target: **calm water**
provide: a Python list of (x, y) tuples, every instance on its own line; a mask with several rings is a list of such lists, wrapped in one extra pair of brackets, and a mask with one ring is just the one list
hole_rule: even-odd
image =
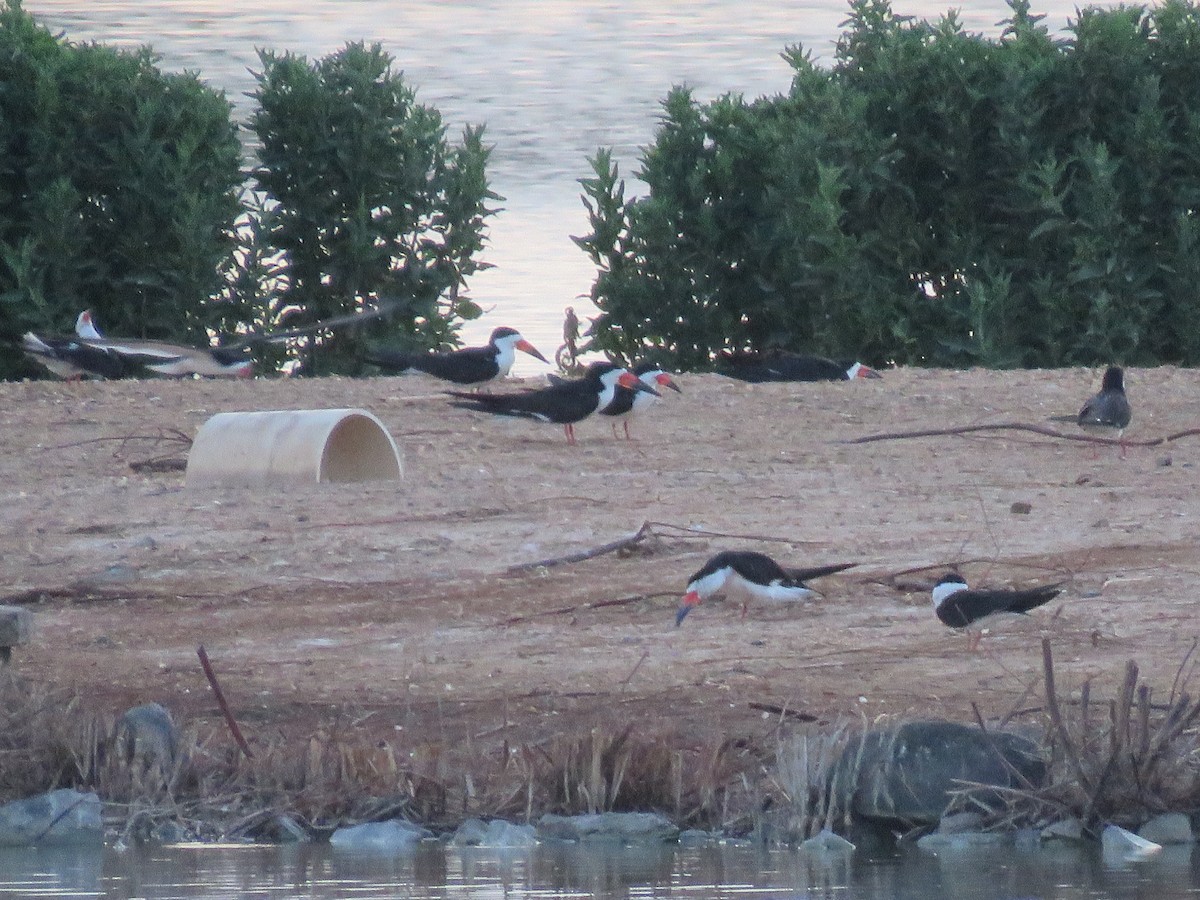
[[(485, 258), (498, 267), (472, 279), (470, 294), (490, 312), (463, 332), (472, 342), (500, 323), (517, 327), (549, 357), (561, 342), (563, 308), (572, 304), (583, 313), (595, 272), (569, 238), (588, 229), (577, 180), (590, 174), (587, 160), (599, 146), (611, 146), (624, 174), (637, 169), (638, 149), (651, 143), (661, 100), (673, 84), (690, 84), (702, 101), (729, 91), (752, 97), (786, 91), (791, 71), (779, 56), (784, 47), (799, 43), (828, 64), (848, 8), (845, 1), (760, 3), (696, 0), (685, 4), (659, 0), (552, 2), (545, 0), (451, 0), (396, 2), (381, 0), (258, 0), (236, 3), (207, 0), (26, 0), (23, 7), (46, 25), (76, 40), (131, 47), (150, 43), (168, 70), (193, 70), (246, 109), (244, 94), (252, 90), (257, 48), (298, 52), (314, 60), (354, 40), (379, 41), (393, 55), (422, 102), (439, 108), (456, 133), (463, 123), (485, 123), (495, 148), (490, 175), (506, 209), (491, 223), (491, 247)], [(972, 30), (993, 34), (1010, 11), (1002, 0), (966, 3), (892, 0), (896, 14), (935, 19), (952, 6), (966, 7), (959, 18)], [(1046, 13), (1049, 26), (1058, 30), (1074, 15), (1078, 0), (1034, 0), (1034, 11)], [(521, 359), (517, 374), (545, 371), (537, 361)]]
[(521, 899), (554, 897), (645, 898), (850, 898), (854, 900), (928, 900), (945, 897), (966, 900), (1023, 900), (1027, 898), (1140, 898), (1169, 900), (1200, 895), (1190, 847), (1167, 852), (1154, 861), (1123, 869), (1106, 868), (1094, 852), (1063, 846), (1026, 852), (977, 850), (937, 857), (917, 851), (883, 859), (808, 854), (798, 851), (763, 852), (747, 847), (661, 848), (657, 851), (622, 849), (536, 848), (528, 851), (446, 850), (437, 845), (400, 858), (336, 854), (328, 846), (216, 847), (197, 845), (125, 852), (0, 852), (0, 897), (113, 898), (413, 898), (419, 900), (460, 897)]

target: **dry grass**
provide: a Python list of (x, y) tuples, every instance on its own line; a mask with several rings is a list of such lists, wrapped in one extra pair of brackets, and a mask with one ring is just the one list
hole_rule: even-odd
[[(992, 817), (992, 827), (1041, 826), (1073, 816), (1095, 834), (1108, 822), (1135, 828), (1156, 814), (1194, 810), (1200, 801), (1200, 701), (1186, 690), (1195, 675), (1194, 645), (1180, 664), (1164, 701), (1154, 702), (1155, 688), (1141, 681), (1137, 662), (1127, 661), (1116, 697), (1106, 700), (1093, 698), (1091, 682), (1082, 684), (1077, 702), (1059, 696), (1050, 641), (1043, 639), (1043, 653), (1043, 741), (1049, 761), (1046, 785), (1001, 791), (1006, 802), (1002, 812)], [(965, 785), (960, 797), (965, 807), (976, 785)]]
[(279, 737), (257, 741), (251, 758), (240, 752), (222, 729), (183, 728), (175, 758), (165, 759), (132, 753), (115, 718), (87, 713), (77, 697), (53, 694), (0, 670), (0, 800), (15, 799), (62, 786), (96, 791), (105, 802), (109, 822), (127, 840), (151, 839), (164, 833), (209, 840), (271, 836), (278, 816), (285, 814), (319, 834), (347, 822), (376, 820), (401, 815), (436, 828), (451, 828), (467, 817), (499, 817), (530, 822), (547, 812), (658, 811), (681, 824), (743, 833), (752, 829), (770, 787), (765, 780), (767, 754), (747, 742), (725, 741), (708, 748), (681, 750), (671, 734), (638, 735), (631, 726), (614, 733), (598, 727), (583, 735), (563, 734), (535, 745), (501, 745), (498, 749), (456, 748), (453, 755), (434, 742), (403, 748), (364, 735), (350, 714), (327, 723), (303, 742)]

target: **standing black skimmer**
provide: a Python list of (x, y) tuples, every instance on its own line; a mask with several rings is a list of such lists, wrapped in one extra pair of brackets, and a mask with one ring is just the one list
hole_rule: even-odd
[(481, 347), (470, 347), (446, 352), (412, 353), (381, 349), (367, 356), (367, 361), (390, 373), (399, 374), (413, 370), (462, 385), (483, 385), (507, 376), (515, 360), (515, 351), (520, 350), (544, 362), (548, 362), (540, 352), (514, 329), (507, 327), (499, 327), (493, 330), (488, 344)]
[[(630, 439), (629, 423), (632, 418), (648, 407), (659, 401), (659, 395), (655, 392), (635, 391), (619, 385), (612, 401), (599, 410), (601, 415), (619, 418), (622, 422), (626, 439)], [(642, 361), (631, 370), (642, 383), (652, 388), (666, 387), (681, 393), (681, 388), (675, 383), (670, 374), (654, 363)], [(610, 424), (616, 437), (616, 420)]]
[(712, 557), (701, 569), (691, 576), (676, 616), (676, 626), (680, 624), (690, 611), (703, 600), (722, 590), (731, 595), (738, 594), (742, 602), (741, 619), (746, 617), (749, 602), (754, 599), (778, 602), (786, 602), (803, 600), (817, 593), (806, 585), (807, 580), (832, 574), (853, 567), (856, 563), (844, 563), (804, 569), (786, 569), (764, 554), (752, 551), (723, 551)]
[(474, 394), (452, 391), (447, 393), (460, 400), (453, 405), (460, 408), (479, 410), (500, 415), (526, 417), (563, 425), (569, 444), (576, 444), (573, 425), (612, 402), (617, 387), (622, 386), (634, 392), (656, 392), (627, 370), (609, 362), (590, 363), (583, 378), (555, 383), (543, 389), (507, 394)]
[[(1110, 435), (1115, 434), (1120, 442), (1124, 430), (1131, 422), (1131, 409), (1124, 389), (1122, 368), (1115, 366), (1109, 366), (1104, 374), (1100, 391), (1086, 402), (1078, 415), (1077, 421), (1079, 426), (1088, 432)], [(1121, 442), (1121, 456), (1125, 457), (1125, 444)]]
[(962, 576), (955, 570), (944, 575), (932, 590), (932, 599), (936, 615), (943, 624), (955, 629), (967, 629), (970, 635), (969, 648), (974, 650), (981, 640), (986, 621), (1006, 615), (1024, 614), (1048, 602), (1061, 592), (1061, 583), (1026, 589), (970, 589)]
[(721, 354), (718, 371), (727, 376), (754, 383), (783, 381), (789, 382), (836, 381), (853, 380), (857, 378), (882, 378), (879, 372), (859, 362), (853, 361), (836, 361), (825, 357), (795, 354), (782, 351), (764, 352), (742, 352)]

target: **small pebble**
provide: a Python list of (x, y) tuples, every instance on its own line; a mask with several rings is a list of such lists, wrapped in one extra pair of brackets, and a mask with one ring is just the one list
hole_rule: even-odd
[(1024, 501), (1017, 501), (1012, 504), (1010, 508), (1011, 514), (1018, 515), (1027, 515), (1031, 513), (1032, 509), (1032, 504)]

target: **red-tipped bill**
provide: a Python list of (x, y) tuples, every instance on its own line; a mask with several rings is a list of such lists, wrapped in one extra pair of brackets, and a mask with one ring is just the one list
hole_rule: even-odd
[(515, 348), (528, 354), (544, 362), (549, 362), (531, 343), (524, 339), (520, 339), (515, 345)]
[(683, 598), (676, 614), (676, 626), (678, 627), (691, 610), (701, 602), (700, 594), (696, 591), (689, 591)]

